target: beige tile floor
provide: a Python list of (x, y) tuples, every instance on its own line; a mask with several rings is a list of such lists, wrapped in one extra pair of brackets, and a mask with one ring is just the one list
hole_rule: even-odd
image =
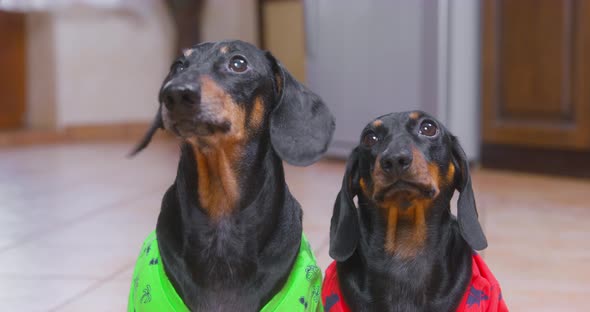
[[(173, 180), (177, 162), (177, 149), (174, 143), (158, 142), (131, 161), (124, 157), (131, 143), (116, 143), (20, 147), (0, 149), (0, 311), (124, 311), (133, 263), (144, 236), (154, 228), (162, 194)], [(512, 311), (589, 311), (590, 287), (586, 285), (590, 279), (590, 181), (528, 175), (475, 169), (473, 177), (480, 213), (491, 246), (483, 254), (503, 288), (504, 296)], [(287, 178), (291, 189), (304, 208), (304, 228), (319, 259), (320, 265), (325, 268), (330, 261), (328, 254), (328, 230), (333, 200), (338, 190), (343, 172), (343, 162), (323, 161), (308, 168), (287, 167)]]

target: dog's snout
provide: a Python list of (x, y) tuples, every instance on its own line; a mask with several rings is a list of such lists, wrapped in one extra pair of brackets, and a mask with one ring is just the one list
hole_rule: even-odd
[(388, 174), (396, 174), (398, 175), (403, 173), (409, 169), (411, 165), (413, 160), (413, 156), (410, 150), (404, 150), (406, 149), (395, 152), (386, 154), (381, 157), (380, 162), (381, 169)]
[(166, 87), (163, 91), (163, 102), (167, 109), (172, 109), (178, 105), (182, 105), (189, 106), (197, 104), (200, 102), (200, 91), (198, 85), (194, 84), (173, 84)]

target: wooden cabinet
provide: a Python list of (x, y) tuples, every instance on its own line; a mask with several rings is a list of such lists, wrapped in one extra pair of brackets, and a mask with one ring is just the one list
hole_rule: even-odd
[[(483, 149), (482, 158), (484, 166), (492, 161), (494, 167), (502, 167), (502, 163), (514, 162), (514, 157), (535, 158), (546, 152), (561, 159), (543, 159), (548, 162), (562, 163), (569, 152), (582, 157), (584, 152), (590, 151), (590, 1), (580, 0), (484, 0), (482, 7), (483, 26), (482, 59), (482, 120)], [(553, 168), (558, 173), (567, 169)], [(507, 149), (502, 153), (498, 153), (502, 148)], [(535, 152), (527, 156), (526, 151)], [(514, 152), (520, 147), (520, 153)]]
[(296, 79), (302, 82), (306, 81), (305, 66), (305, 38), (303, 1), (297, 0), (259, 0), (260, 22), (260, 31), (261, 45), (263, 49), (271, 51), (276, 58), (283, 64)]
[(25, 64), (25, 40), (26, 36), (25, 31), (25, 20), (23, 14), (8, 13), (0, 11), (0, 130), (20, 128), (24, 126), (25, 106), (26, 97)]

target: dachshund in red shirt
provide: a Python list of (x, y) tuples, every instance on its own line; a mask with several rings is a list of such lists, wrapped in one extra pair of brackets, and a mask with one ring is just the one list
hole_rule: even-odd
[[(324, 307), (327, 312), (346, 311), (508, 311), (502, 297), (499, 285), (481, 258), (474, 250), (481, 250), (487, 247), (487, 241), (479, 223), (467, 158), (457, 139), (442, 124), (422, 111), (386, 114), (367, 125), (361, 134), (361, 142), (350, 155), (341, 189), (335, 202), (330, 231), (330, 255), (335, 261), (327, 270), (322, 292)], [(450, 202), (455, 190), (460, 191), (457, 218), (451, 214)], [(357, 197), (358, 208), (352, 200)]]

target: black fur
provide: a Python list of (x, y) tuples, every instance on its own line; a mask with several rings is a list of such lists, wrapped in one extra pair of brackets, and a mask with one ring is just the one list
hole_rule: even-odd
[[(281, 80), (284, 87), (279, 103), (290, 103), (292, 105), (280, 105), (272, 112), (270, 123), (272, 145), (281, 158), (294, 165), (306, 166), (315, 162), (324, 154), (328, 147), (326, 143), (330, 141), (335, 126), (334, 122), (326, 122), (325, 116), (330, 114), (328, 108), (323, 104), (321, 99), (302, 84), (297, 83), (293, 77), (280, 67), (279, 63), (275, 61), (275, 70), (281, 73)], [(274, 59), (270, 54), (268, 59)]]
[[(264, 119), (260, 127), (247, 129), (248, 139), (239, 158), (238, 178), (239, 200), (229, 216), (213, 221), (201, 207), (198, 190), (198, 175), (193, 148), (189, 143), (183, 143), (176, 179), (164, 196), (156, 230), (163, 263), (168, 276), (188, 307), (194, 311), (258, 311), (283, 287), (299, 250), (302, 228), (302, 212), (299, 204), (289, 191), (284, 179), (282, 160), (299, 165), (308, 164), (318, 159), (325, 150), (331, 138), (334, 126), (333, 117), (320, 99), (297, 82), (271, 55), (241, 41), (197, 44), (190, 55), (179, 58), (164, 81), (160, 96), (160, 111), (154, 125), (136, 150), (145, 147), (160, 124), (183, 138), (200, 126), (193, 118), (196, 109), (187, 108), (179, 114), (162, 110), (166, 109), (164, 90), (172, 84), (187, 84), (196, 91), (201, 87), (196, 84), (202, 74), (210, 77), (227, 92), (238, 105), (243, 105), (248, 117), (253, 113), (254, 98), (262, 97), (264, 104)], [(234, 54), (247, 58), (249, 68), (246, 73), (233, 73), (227, 69), (227, 62)], [(294, 108), (306, 110), (300, 117), (292, 114)], [(192, 124), (177, 124), (178, 120), (191, 120)], [(291, 154), (289, 150), (300, 150), (301, 154)], [(319, 139), (313, 135), (317, 132), (323, 132)], [(301, 132), (301, 127), (307, 127), (309, 131)], [(226, 130), (221, 127), (215, 131), (222, 132)], [(224, 53), (222, 47), (227, 47)]]
[[(370, 148), (361, 143), (351, 154), (341, 190), (335, 203), (330, 232), (330, 254), (337, 262), (337, 270), (344, 299), (353, 311), (453, 311), (457, 308), (472, 274), (471, 270), (473, 249), (481, 250), (488, 245), (478, 221), (474, 197), (469, 174), (468, 161), (456, 138), (439, 122), (422, 112), (415, 112), (417, 118), (410, 118), (410, 113), (395, 113), (379, 117), (383, 124), (377, 128), (372, 122), (362, 132), (375, 131), (380, 141)], [(442, 177), (446, 176), (451, 162), (456, 169), (451, 183), (441, 183), (439, 194), (426, 214), (427, 232), (425, 245), (416, 256), (409, 259), (390, 254), (384, 250), (386, 225), (383, 215), (372, 199), (366, 197), (359, 189), (359, 178), (369, 182), (376, 158), (385, 151), (391, 152), (411, 143), (424, 154), (428, 162), (437, 164)], [(425, 119), (432, 120), (438, 127), (439, 131), (436, 137), (426, 137), (418, 133), (420, 124)], [(461, 192), (458, 204), (459, 222), (450, 212), (450, 201), (456, 188)], [(358, 209), (352, 200), (356, 196), (358, 200)]]

